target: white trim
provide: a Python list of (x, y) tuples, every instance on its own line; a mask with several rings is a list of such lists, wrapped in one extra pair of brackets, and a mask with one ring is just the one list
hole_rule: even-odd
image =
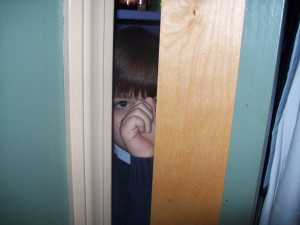
[(87, 225), (91, 224), (96, 225), (111, 225), (111, 124), (112, 76), (113, 19), (114, 1), (108, 0), (65, 0), (65, 90), (66, 124), (68, 155), (68, 170), (71, 214), (72, 219), (72, 224), (79, 225)]
[(85, 188), (85, 174), (84, 170), (85, 166), (84, 153), (83, 112), (83, 51), (82, 40), (83, 26), (82, 22), (83, 14), (81, 9), (83, 8), (83, 2), (80, 0), (77, 1), (67, 0), (65, 1), (64, 34), (64, 50), (65, 86), (65, 100), (66, 122), (66, 132), (67, 142), (69, 191), (69, 195), (71, 219), (71, 224), (78, 224), (86, 225), (86, 211)]

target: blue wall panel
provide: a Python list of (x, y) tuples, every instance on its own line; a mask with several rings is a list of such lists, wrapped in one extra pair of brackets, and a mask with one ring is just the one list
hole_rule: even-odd
[(67, 171), (64, 110), (64, 90), (63, 51), (63, 2), (59, 0), (0, 0), (0, 223), (9, 225), (18, 224), (26, 225), (43, 224), (62, 225), (69, 224), (69, 213)]
[(285, 0), (253, 0), (246, 3), (240, 60), (232, 127), (229, 151), (223, 196), (220, 221), (219, 225), (252, 225), (253, 223), (257, 194), (257, 188), (260, 181), (260, 170), (263, 159), (263, 154), (266, 134), (268, 134), (269, 118), (270, 109), (272, 109), (272, 100), (273, 90), (276, 79), (276, 70), (280, 47), (281, 32), (283, 23), (284, 5)]

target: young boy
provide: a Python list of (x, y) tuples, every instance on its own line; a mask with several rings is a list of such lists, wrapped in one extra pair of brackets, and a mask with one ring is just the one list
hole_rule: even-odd
[(112, 205), (112, 225), (146, 225), (150, 224), (151, 195), (154, 139), (155, 127), (155, 104), (157, 83), (158, 55), (159, 42), (157, 37), (141, 28), (135, 27), (129, 27), (117, 32), (115, 38), (114, 54), (113, 87), (114, 92), (113, 113), (113, 137), (114, 145), (113, 162)]

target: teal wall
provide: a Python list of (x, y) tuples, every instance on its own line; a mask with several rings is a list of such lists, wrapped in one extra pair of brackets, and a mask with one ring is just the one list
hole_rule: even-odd
[(63, 0), (0, 0), (0, 225), (62, 225), (69, 224), (69, 211), (67, 173), (64, 108), (64, 79), (63, 56)]
[(248, 0), (246, 3), (243, 32), (240, 60), (234, 111), (226, 175), (224, 188), (220, 221), (219, 225), (252, 225), (254, 211), (256, 204), (257, 185), (260, 183), (260, 170), (263, 160), (265, 137), (268, 130), (269, 113), (272, 108), (272, 102), (273, 86), (276, 79), (276, 72), (277, 62), (280, 52), (280, 44), (281, 32), (283, 24), (284, 6), (285, 0)]

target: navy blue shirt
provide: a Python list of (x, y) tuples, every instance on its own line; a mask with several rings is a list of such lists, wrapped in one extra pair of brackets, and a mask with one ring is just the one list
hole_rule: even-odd
[(112, 183), (112, 225), (150, 225), (151, 198), (152, 186), (153, 162), (153, 158), (139, 158), (131, 156), (130, 159), (130, 164), (127, 163), (118, 158), (115, 154), (113, 154)]

